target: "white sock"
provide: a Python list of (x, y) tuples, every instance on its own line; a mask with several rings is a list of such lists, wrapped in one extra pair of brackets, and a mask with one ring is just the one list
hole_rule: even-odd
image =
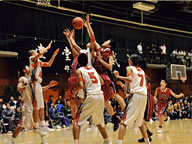
[(117, 144), (122, 144), (123, 140), (117, 140)]
[(40, 121), (40, 126), (45, 126), (46, 125), (45, 120), (41, 120), (43, 121)]
[(150, 138), (144, 138), (145, 142), (145, 144), (150, 144), (149, 139)]
[(79, 140), (77, 139), (75, 139), (74, 142), (74, 144), (79, 144)]
[(34, 126), (37, 130), (39, 127), (39, 123), (37, 121), (35, 124), (34, 122)]

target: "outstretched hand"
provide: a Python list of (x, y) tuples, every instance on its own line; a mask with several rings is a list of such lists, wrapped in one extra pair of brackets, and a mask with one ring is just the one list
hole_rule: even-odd
[(66, 37), (68, 39), (69, 38), (71, 33), (69, 29), (67, 27), (63, 32), (63, 33)]
[(88, 21), (90, 21), (89, 15), (86, 15), (86, 20), (84, 20), (84, 25), (87, 29), (88, 25), (91, 25), (93, 23)]
[(53, 80), (51, 82), (50, 80), (49, 87), (53, 87), (58, 85), (58, 82)]
[(50, 49), (53, 42), (52, 39), (47, 47), (47, 49)]

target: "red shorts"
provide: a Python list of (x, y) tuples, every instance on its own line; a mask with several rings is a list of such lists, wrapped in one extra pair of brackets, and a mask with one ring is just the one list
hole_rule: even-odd
[(75, 74), (72, 74), (68, 79), (69, 93), (70, 91), (69, 96), (70, 100), (74, 100), (77, 98), (75, 97), (76, 98), (72, 97), (72, 93), (75, 88), (77, 88), (78, 84), (78, 79)]
[(158, 115), (165, 115), (166, 113), (166, 108), (168, 104), (169, 103), (158, 103)]
[(105, 73), (104, 73), (100, 75), (104, 81), (104, 83), (101, 87), (101, 88), (103, 92), (105, 102), (110, 99), (111, 99), (113, 94), (117, 92), (116, 91), (114, 83), (110, 80), (109, 76)]
[(148, 96), (147, 104), (144, 117), (145, 120), (149, 120), (153, 117), (152, 116), (154, 109), (154, 98), (150, 93)]

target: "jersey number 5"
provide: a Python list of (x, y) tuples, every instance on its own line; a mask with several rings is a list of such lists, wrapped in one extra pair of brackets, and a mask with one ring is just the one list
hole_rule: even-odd
[(96, 84), (97, 82), (98, 84), (98, 81), (96, 77), (94, 76), (94, 72), (89, 72), (88, 74), (90, 78), (91, 80), (92, 78), (92, 83)]

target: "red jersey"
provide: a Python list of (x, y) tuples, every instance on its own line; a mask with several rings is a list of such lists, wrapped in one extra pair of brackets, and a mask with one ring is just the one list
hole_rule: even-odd
[(168, 88), (167, 87), (164, 91), (160, 88), (162, 87), (159, 87), (155, 90), (157, 90), (157, 95), (158, 103), (168, 103), (168, 100), (170, 96), (170, 91), (172, 91)]
[[(109, 56), (113, 56), (113, 55), (112, 51), (108, 48), (104, 49), (105, 48), (99, 48), (97, 51), (97, 53), (100, 53), (102, 57), (103, 60), (108, 63), (109, 59)], [(95, 61), (95, 65), (94, 63), (95, 68), (99, 74), (101, 74), (107, 71), (107, 68), (100, 63), (96, 57)]]

